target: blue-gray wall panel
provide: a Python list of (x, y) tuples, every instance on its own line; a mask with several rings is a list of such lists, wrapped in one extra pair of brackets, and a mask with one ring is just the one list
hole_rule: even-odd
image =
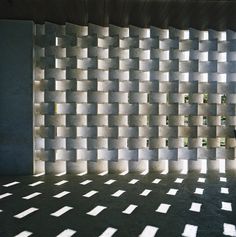
[(33, 23), (28, 21), (12, 21), (2, 20), (0, 23), (0, 175), (11, 174), (33, 174), (33, 125), (32, 127), (33, 119), (32, 107), (33, 99), (32, 87), (33, 73)]

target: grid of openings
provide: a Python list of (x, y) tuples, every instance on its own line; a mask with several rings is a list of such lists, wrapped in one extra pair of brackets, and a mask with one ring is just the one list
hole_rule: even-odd
[(36, 62), (34, 88), (35, 128), (35, 154), (36, 170), (41, 171), (45, 168), (46, 172), (61, 171), (73, 172), (96, 171), (114, 171), (153, 169), (160, 165), (163, 160), (183, 162), (197, 162), (199, 158), (211, 160), (226, 159), (226, 168), (231, 165), (230, 161), (236, 158), (234, 131), (236, 127), (236, 81), (235, 77), (236, 69), (236, 33), (231, 31), (221, 32), (210, 30), (209, 31), (167, 29), (130, 27), (122, 28), (111, 25), (107, 28), (90, 24), (86, 26), (78, 26), (70, 24), (62, 25), (47, 23), (43, 25), (36, 25), (35, 34), (35, 48)]

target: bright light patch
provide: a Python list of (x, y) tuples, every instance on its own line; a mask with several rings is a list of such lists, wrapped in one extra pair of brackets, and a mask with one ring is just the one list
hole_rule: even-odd
[(152, 190), (146, 189), (139, 195), (143, 196), (147, 196)]
[(220, 182), (227, 182), (227, 178), (223, 177), (220, 177)]
[(111, 179), (107, 181), (103, 184), (105, 184), (109, 185), (115, 182), (116, 180)]
[(221, 209), (227, 211), (232, 211), (232, 204), (229, 202), (222, 202), (222, 206)]
[(3, 199), (4, 198), (12, 195), (12, 193), (5, 193), (1, 195), (0, 194), (0, 199)]
[(198, 194), (202, 195), (204, 190), (205, 189), (200, 188), (196, 188), (194, 193), (197, 194)]
[(168, 174), (169, 170), (169, 165), (168, 160), (164, 160), (164, 164), (165, 168), (164, 169), (161, 173), (163, 175), (164, 175)]
[(208, 82), (208, 73), (202, 73), (201, 76), (201, 82)]
[(226, 83), (227, 79), (227, 74), (226, 73), (222, 73), (218, 75), (218, 80), (217, 81), (222, 83)]
[(163, 50), (162, 53), (162, 60), (169, 60), (170, 59), (169, 55), (170, 57), (170, 51), (168, 50)]
[(65, 191), (59, 193), (58, 194), (53, 196), (55, 198), (61, 198), (66, 195), (70, 193), (71, 192)]
[(219, 172), (221, 173), (225, 173), (225, 159), (219, 159)]
[(160, 205), (156, 211), (156, 212), (165, 213), (163, 214), (167, 213), (171, 205), (167, 204), (162, 204), (164, 203), (160, 204)]
[(201, 52), (201, 57), (202, 55), (201, 60), (202, 61), (203, 61), (207, 62), (208, 60), (208, 52)]
[(140, 180), (135, 179), (131, 179), (133, 180), (129, 181), (129, 184), (134, 184), (138, 182)]
[(59, 177), (65, 175), (66, 173), (67, 172), (62, 172), (55, 175), (55, 176)]
[(221, 193), (224, 194), (229, 194), (229, 189), (227, 188), (223, 188), (222, 186), (221, 191)]
[(125, 171), (124, 171), (118, 175), (120, 175), (123, 176), (127, 174), (128, 174), (129, 171), (127, 170)]
[(2, 186), (7, 187), (13, 186), (17, 184), (19, 184), (19, 182), (15, 181), (4, 185)]
[(70, 210), (74, 208), (73, 207), (65, 206), (63, 207), (57, 211), (53, 213), (49, 214), (55, 217), (59, 217)]
[(167, 194), (170, 195), (176, 195), (176, 194), (178, 190), (179, 189), (170, 189)]
[(162, 30), (163, 34), (163, 38), (168, 39), (169, 37), (169, 29), (164, 29)]
[(187, 237), (196, 237), (197, 235), (197, 231), (198, 227), (194, 225), (186, 224), (184, 229), (184, 233), (183, 231), (182, 236)]
[(188, 172), (188, 160), (184, 160), (182, 161), (183, 163), (183, 168), (181, 172), (181, 174), (187, 174)]
[(219, 40), (221, 41), (225, 41), (226, 39), (226, 32), (219, 32)]
[(96, 216), (105, 209), (108, 207), (102, 206), (97, 206), (89, 212), (85, 213), (92, 216)]
[[(146, 51), (142, 51), (144, 52), (144, 57), (142, 58), (147, 60), (150, 59), (150, 50), (144, 50)], [(149, 79), (149, 77), (147, 78), (147, 77), (144, 73), (144, 77), (146, 80), (146, 78)], [(148, 71), (148, 73), (149, 73), (149, 72)]]
[(146, 170), (142, 172), (141, 175), (147, 175), (149, 171), (150, 170)]
[(133, 204), (129, 205), (124, 211), (121, 212), (125, 214), (130, 214), (136, 209), (137, 205), (134, 205)]
[(92, 182), (92, 180), (86, 180), (80, 183), (82, 185), (86, 185)]
[(182, 81), (189, 81), (189, 73), (187, 72), (180, 74), (182, 75), (181, 80)]
[(226, 52), (221, 52), (219, 53), (219, 57), (218, 61), (221, 62), (226, 62), (227, 60), (227, 56)]
[(205, 180), (207, 179), (203, 178), (199, 178), (197, 182), (201, 183), (205, 183)]
[(32, 187), (37, 186), (41, 184), (45, 182), (41, 181), (38, 181), (36, 182), (35, 182), (31, 184), (28, 185)]
[(64, 184), (68, 182), (67, 180), (63, 180), (54, 184), (57, 186), (59, 186)]
[(61, 68), (62, 64), (62, 60), (57, 58), (55, 60), (55, 68)]
[(100, 176), (104, 176), (108, 174), (108, 171), (105, 171), (98, 174)]
[(155, 236), (157, 231), (158, 231), (158, 228), (153, 226), (148, 225), (144, 228), (143, 232), (138, 236), (141, 237), (153, 237)]
[(175, 181), (175, 183), (182, 183), (184, 179), (180, 178), (177, 178)]
[(154, 179), (152, 182), (152, 183), (157, 184), (162, 180), (160, 179)]
[(188, 210), (195, 212), (200, 212), (202, 204), (200, 203), (194, 203), (194, 201), (191, 205), (190, 209)]
[(89, 198), (96, 194), (97, 193), (99, 192), (97, 191), (93, 190), (83, 195), (85, 197)]
[(21, 198), (28, 200), (33, 198), (41, 194), (40, 192), (36, 192), (34, 193), (33, 193), (27, 196)]
[(117, 197), (121, 196), (124, 192), (125, 194), (125, 191), (123, 190), (119, 190), (117, 191), (110, 196)]
[[(150, 79), (150, 72), (148, 71), (144, 72), (143, 73), (143, 79), (147, 81), (148, 80)], [(150, 57), (150, 56), (149, 55), (149, 57)]]
[(73, 236), (76, 232), (76, 231), (69, 229), (67, 229), (65, 230), (55, 237), (69, 237)]
[(117, 231), (117, 229), (110, 227), (109, 227), (98, 237), (109, 237), (113, 236), (116, 231)]
[(168, 174), (168, 170), (165, 170), (160, 173), (163, 175), (164, 175)]
[(80, 176), (83, 176), (87, 174), (86, 170), (85, 172), (82, 172), (76, 175)]
[(209, 38), (208, 31), (203, 31), (202, 34), (202, 40), (208, 40)]
[(145, 29), (145, 35), (142, 37), (146, 38), (150, 38), (150, 29)]
[(35, 177), (39, 177), (45, 175), (45, 173), (43, 172), (35, 175), (32, 175)]
[(189, 30), (184, 30), (183, 33), (183, 38), (184, 40), (189, 39)]
[(200, 173), (202, 174), (206, 174), (207, 172), (207, 160), (206, 159), (202, 159), (201, 162), (201, 169)]
[(55, 46), (59, 46), (59, 37), (56, 37), (55, 40)]
[(15, 237), (27, 237), (33, 234), (33, 233), (28, 231), (24, 231), (14, 236)]
[(223, 228), (224, 226), (224, 230), (223, 234), (229, 236), (236, 236), (236, 230), (235, 225), (230, 224), (226, 223), (224, 223)]
[(19, 219), (23, 218), (28, 215), (38, 210), (38, 208), (37, 208), (31, 207), (33, 208), (30, 208), (14, 216), (14, 217)]

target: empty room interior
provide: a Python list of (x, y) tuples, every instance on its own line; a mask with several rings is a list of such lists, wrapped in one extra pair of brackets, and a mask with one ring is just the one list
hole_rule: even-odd
[(92, 237), (213, 237), (236, 236), (236, 14), (236, 2), (231, 0), (71, 0), (1, 0), (0, 5), (0, 232), (0, 237), (69, 237), (73, 236)]

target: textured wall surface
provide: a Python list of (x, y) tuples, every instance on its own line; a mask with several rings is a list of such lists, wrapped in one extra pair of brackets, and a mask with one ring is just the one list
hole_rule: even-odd
[(62, 26), (47, 23), (43, 25), (37, 25), (36, 36), (35, 118), (36, 144), (36, 159), (37, 169), (42, 170), (46, 161), (46, 172), (101, 171), (134, 170), (157, 170), (164, 167), (163, 161), (169, 161), (169, 168), (175, 170), (181, 169), (187, 161), (189, 169), (199, 169), (201, 160), (207, 161), (208, 169), (218, 169), (218, 159), (226, 159), (226, 169), (235, 168), (235, 144), (234, 131), (236, 124), (236, 61), (236, 33), (231, 31), (219, 32), (211, 30), (207, 31), (167, 29), (130, 27), (126, 28), (120, 28), (115, 26), (103, 27), (94, 25), (78, 26), (67, 24)]
[(33, 77), (33, 66), (32, 62), (33, 44), (33, 23), (28, 21), (8, 21), (0, 20), (0, 50), (1, 54), (0, 63), (0, 174), (33, 174), (33, 118), (33, 95), (32, 91)]

